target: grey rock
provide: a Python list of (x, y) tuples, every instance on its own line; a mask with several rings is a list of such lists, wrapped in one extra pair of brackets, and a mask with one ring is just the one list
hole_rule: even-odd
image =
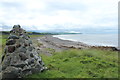
[(22, 35), (19, 37), (26, 39), (28, 39), (28, 37), (24, 35)]
[(19, 25), (15, 25), (14, 24), (13, 29), (17, 28), (21, 28), (21, 26)]
[(14, 31), (12, 30), (9, 32), (12, 33)]
[(24, 73), (22, 75), (24, 76), (32, 74), (31, 69), (25, 69), (21, 72)]
[(20, 62), (12, 65), (11, 66), (23, 68), (25, 65), (28, 65), (24, 62)]
[(32, 44), (32, 41), (30, 39), (28, 43), (31, 44)]
[(16, 40), (12, 39), (11, 39), (7, 41), (6, 45), (12, 45), (16, 43)]
[(30, 57), (34, 57), (33, 53), (30, 53)]
[(23, 74), (25, 75), (32, 74), (31, 71), (31, 67), (29, 66), (25, 66), (22, 71)]
[(22, 47), (18, 50), (21, 52), (26, 53), (26, 48), (24, 47)]
[(33, 54), (38, 56), (39, 53), (35, 50), (34, 49)]
[(9, 39), (19, 39), (19, 37), (15, 35), (12, 35), (7, 38)]
[(28, 49), (29, 51), (33, 51), (31, 50), (35, 49), (31, 46), (29, 46)]
[(40, 69), (38, 68), (32, 68), (31, 71), (33, 74), (40, 72)]
[(24, 43), (24, 45), (25, 47), (30, 46), (26, 43)]
[(22, 44), (16, 44), (16, 48), (19, 48), (21, 45)]
[(2, 65), (2, 70), (5, 70), (6, 69), (8, 65)]
[(15, 51), (15, 46), (8, 46), (8, 52), (11, 53)]
[(24, 54), (26, 53), (20, 53), (19, 55), (21, 59), (21, 60), (25, 61), (24, 60), (28, 59), (27, 55)]
[(19, 77), (21, 69), (20, 71), (20, 69), (15, 67), (10, 66), (6, 68), (5, 71), (2, 72), (2, 78), (15, 78)]
[(36, 61), (34, 60), (36, 59), (32, 58), (28, 60), (28, 64), (32, 64)]
[(40, 69), (41, 71), (42, 72), (46, 69), (43, 67)]
[(38, 56), (34, 54), (35, 61), (36, 60), (40, 59), (39, 58)]
[[(10, 53), (11, 59), (9, 65), (12, 65), (17, 64), (20, 60), (19, 54), (13, 53), (11, 55)], [(13, 58), (13, 56), (14, 56), (14, 57)]]
[(21, 43), (25, 43), (25, 40), (22, 38), (20, 38), (19, 41)]
[(6, 57), (5, 56), (2, 62), (4, 62), (4, 64), (2, 64), (2, 70), (6, 69), (7, 65), (8, 67), (10, 63), (10, 56)]

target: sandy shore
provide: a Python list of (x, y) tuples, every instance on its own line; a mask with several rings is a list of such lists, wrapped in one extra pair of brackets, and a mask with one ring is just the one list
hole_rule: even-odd
[(48, 35), (41, 37), (37, 38), (37, 40), (40, 45), (39, 44), (39, 49), (41, 52), (42, 53), (46, 53), (47, 55), (51, 55), (49, 53), (53, 52), (54, 51), (58, 52), (61, 51), (71, 49), (91, 49), (89, 48), (98, 49), (107, 50), (118, 51), (118, 49), (114, 47), (106, 46), (91, 46), (87, 44), (80, 42), (76, 42), (67, 40), (63, 40), (52, 36), (53, 35)]

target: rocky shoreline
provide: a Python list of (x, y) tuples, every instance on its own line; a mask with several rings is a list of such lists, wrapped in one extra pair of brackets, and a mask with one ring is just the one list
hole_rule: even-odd
[(93, 46), (80, 42), (76, 42), (67, 40), (63, 40), (56, 37), (54, 37), (52, 35), (48, 35), (41, 37), (37, 38), (38, 42), (43, 44), (39, 47), (41, 51), (42, 50), (43, 50), (44, 53), (44, 50), (43, 49), (46, 48), (51, 48), (57, 52), (70, 49), (95, 49), (108, 50), (115, 51), (119, 51), (119, 49), (115, 47), (107, 46)]

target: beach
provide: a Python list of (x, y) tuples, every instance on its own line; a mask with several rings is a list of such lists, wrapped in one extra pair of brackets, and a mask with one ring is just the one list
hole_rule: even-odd
[(90, 45), (95, 46), (109, 46), (118, 47), (118, 34), (106, 34), (103, 33), (99, 34), (69, 34), (57, 35), (53, 35), (53, 37), (55, 37), (65, 40), (69, 40), (79, 42), (83, 42)]
[(54, 37), (51, 35), (44, 35), (46, 36), (36, 38), (36, 39), (38, 43), (37, 42), (38, 48), (38, 50), (42, 53), (44, 53), (48, 55), (52, 55), (49, 53), (52, 53), (54, 51), (55, 52), (59, 52), (64, 50), (75, 49), (95, 49), (108, 50), (117, 51), (119, 50), (115, 47), (107, 46), (93, 46), (86, 44), (82, 42), (79, 42), (67, 40), (63, 40), (56, 37)]

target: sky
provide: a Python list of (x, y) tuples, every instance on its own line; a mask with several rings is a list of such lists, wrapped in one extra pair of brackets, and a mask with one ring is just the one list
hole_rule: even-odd
[(95, 29), (113, 29), (113, 30), (118, 28), (118, 4), (119, 0), (0, 0), (0, 30), (9, 30), (16, 24), (20, 24), (24, 29), (29, 30), (68, 30), (66, 29), (75, 30), (86, 29), (90, 30)]

